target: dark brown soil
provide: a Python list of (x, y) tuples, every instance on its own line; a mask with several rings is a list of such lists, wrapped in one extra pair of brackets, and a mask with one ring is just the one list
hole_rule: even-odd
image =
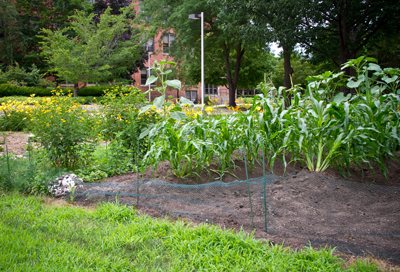
[(267, 175), (266, 197), (267, 201), (267, 233), (264, 229), (264, 208), (262, 179), (255, 179), (263, 176), (262, 166), (255, 167), (249, 175), (253, 214), (253, 229), (251, 222), (251, 212), (248, 191), (246, 182), (237, 182), (233, 180), (247, 180), (243, 161), (236, 161), (237, 168), (230, 170), (233, 175), (224, 175), (221, 183), (211, 183), (219, 176), (214, 173), (200, 173), (200, 177), (184, 178), (177, 178), (170, 172), (168, 162), (158, 165), (157, 173), (150, 171), (139, 175), (139, 206), (137, 202), (136, 172), (109, 178), (102, 184), (87, 185), (78, 199), (78, 203), (85, 205), (98, 201), (114, 201), (117, 194), (120, 202), (132, 205), (143, 213), (158, 217), (168, 216), (172, 218), (184, 217), (197, 223), (203, 222), (221, 226), (229, 229), (253, 231), (256, 237), (268, 239), (272, 243), (284, 244), (298, 249), (310, 244), (315, 247), (323, 247), (327, 245), (338, 248), (338, 252), (359, 255), (371, 255), (400, 263), (400, 163), (396, 159), (386, 163), (388, 171), (387, 180), (377, 168), (375, 177), (370, 170), (364, 169), (364, 177), (359, 169), (350, 169), (351, 175), (346, 182), (337, 169), (330, 169), (322, 173), (311, 172), (298, 165), (289, 165), (285, 171), (290, 174), (283, 177), (283, 166), (277, 163), (274, 169), (275, 175)]

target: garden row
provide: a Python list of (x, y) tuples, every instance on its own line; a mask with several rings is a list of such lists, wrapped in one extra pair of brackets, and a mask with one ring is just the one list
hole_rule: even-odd
[[(202, 172), (217, 172), (221, 177), (235, 168), (235, 159), (243, 159), (245, 154), (250, 170), (265, 159), (272, 168), (276, 160), (281, 160), (284, 166), (293, 161), (302, 164), (312, 171), (323, 171), (330, 167), (337, 167), (344, 175), (352, 163), (373, 170), (371, 162), (377, 163), (385, 174), (384, 160), (395, 157), (400, 145), (399, 131), (400, 127), (399, 69), (382, 69), (370, 59), (359, 58), (348, 62), (345, 67), (350, 66), (356, 70), (356, 78), (344, 79), (343, 73), (333, 74), (329, 72), (317, 77), (310, 78), (306, 91), (295, 86), (290, 90), (276, 89), (266, 83), (259, 85), (265, 94), (257, 96), (248, 111), (225, 115), (213, 114), (212, 107), (207, 107), (204, 114), (196, 110), (191, 102), (183, 98), (176, 105), (165, 101), (165, 86), (180, 87), (180, 83), (163, 79), (158, 90), (162, 94), (150, 105), (146, 105), (145, 96), (139, 89), (126, 87), (112, 89), (105, 93), (102, 111), (89, 111), (57, 90), (50, 99), (35, 102), (29, 107), (21, 103), (1, 105), (1, 122), (22, 123), (36, 136), (34, 140), (38, 142), (43, 149), (34, 152), (38, 164), (51, 162), (53, 167), (61, 167), (75, 171), (89, 181), (133, 170), (145, 171), (150, 166), (156, 171), (159, 162), (169, 161), (172, 173), (179, 177), (196, 177)], [(343, 85), (355, 90), (355, 94), (346, 96), (341, 93), (337, 94), (338, 88)], [(149, 80), (158, 80), (155, 76)], [(290, 99), (291, 105), (285, 104)], [(164, 73), (159, 66), (158, 71)]]

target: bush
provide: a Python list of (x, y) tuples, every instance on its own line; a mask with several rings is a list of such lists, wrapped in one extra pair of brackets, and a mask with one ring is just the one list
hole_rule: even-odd
[[(5, 84), (0, 84), (0, 97), (15, 96), (24, 96), (28, 97), (34, 95), (37, 97), (42, 97), (51, 96), (52, 92), (51, 91), (55, 88), (45, 88), (33, 87), (19, 86), (11, 84), (3, 83)], [(89, 86), (82, 89), (78, 94), (79, 96), (88, 97), (92, 96), (93, 97), (99, 97), (103, 95), (104, 91), (108, 87), (104, 86)], [(62, 90), (66, 92), (69, 88), (62, 88)], [(60, 87), (56, 89), (61, 89)]]
[[(54, 96), (43, 100), (43, 104), (37, 103), (33, 112), (30, 116), (30, 126), (31, 130), (36, 136), (36, 140), (48, 151), (49, 157), (55, 167), (64, 167), (68, 169), (72, 169), (85, 166), (88, 162), (85, 158), (89, 158), (94, 148), (94, 127), (95, 117), (86, 113), (86, 110), (74, 101), (69, 99), (60, 92), (54, 92)], [(73, 94), (68, 94), (69, 97)]]
[(19, 101), (7, 101), (7, 103), (2, 103), (0, 106), (0, 130), (5, 131), (21, 131), (26, 128), (27, 124), (28, 124), (29, 114), (33, 111), (33, 107), (29, 106), (31, 97), (26, 100), (21, 102)]
[(51, 89), (46, 89), (35, 87), (23, 87), (10, 84), (0, 84), (0, 97), (13, 96), (25, 96), (29, 97), (33, 94), (36, 96), (42, 97), (47, 96), (51, 96)]
[[(100, 133), (103, 139), (107, 141), (118, 140), (122, 145), (122, 146), (115, 144), (110, 146), (120, 149), (118, 152), (126, 153), (127, 157), (132, 150), (136, 154), (138, 138), (142, 131), (148, 128), (150, 124), (154, 124), (160, 120), (160, 116), (154, 109), (148, 110), (145, 114), (139, 115), (139, 108), (143, 106), (147, 100), (144, 94), (138, 88), (132, 87), (117, 87), (106, 91), (102, 103), (104, 104), (103, 119), (99, 127)], [(140, 152), (143, 153), (147, 148), (147, 141), (142, 141), (140, 145)]]
[(5, 72), (0, 70), (0, 83), (10, 83), (13, 85), (19, 86), (38, 87), (44, 88), (49, 87), (55, 87), (55, 83), (48, 81), (44, 78), (45, 75), (40, 73), (40, 70), (33, 64), (28, 73), (25, 68), (21, 68), (18, 63), (14, 66), (8, 66)]

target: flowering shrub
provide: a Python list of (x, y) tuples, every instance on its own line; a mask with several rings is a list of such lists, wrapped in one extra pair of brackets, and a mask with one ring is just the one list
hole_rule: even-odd
[(21, 131), (26, 127), (29, 114), (33, 111), (33, 107), (28, 105), (31, 103), (31, 98), (27, 98), (29, 99), (22, 102), (13, 100), (11, 101), (7, 101), (7, 103), (2, 103), (0, 106), (0, 130), (5, 131)]
[(71, 92), (66, 96), (59, 90), (53, 91), (53, 96), (42, 100), (41, 102), (37, 101), (34, 105), (32, 113), (29, 113), (30, 129), (34, 133), (36, 141), (40, 143), (42, 147), (48, 151), (48, 155), (54, 166), (64, 167), (71, 169), (84, 165), (88, 163), (86, 159), (93, 150), (94, 146), (94, 128), (95, 118), (87, 113), (87, 110), (76, 102), (67, 98), (72, 96)]
[[(104, 107), (100, 116), (102, 120), (98, 125), (99, 134), (104, 140), (108, 141), (117, 140), (122, 143), (122, 146), (118, 145), (118, 150), (123, 153), (129, 153), (129, 151), (136, 150), (137, 144), (137, 140), (142, 131), (152, 124), (156, 123), (161, 117), (154, 107), (139, 115), (139, 108), (143, 106), (147, 100), (144, 94), (137, 88), (133, 87), (123, 86), (105, 90), (103, 101)], [(142, 141), (140, 149), (143, 151), (147, 148), (147, 141)], [(125, 151), (121, 148), (125, 148)]]

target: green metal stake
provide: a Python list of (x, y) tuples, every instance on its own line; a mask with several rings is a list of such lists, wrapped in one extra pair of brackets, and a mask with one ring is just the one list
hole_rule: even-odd
[(137, 146), (136, 160), (137, 168), (137, 206), (139, 203), (139, 149), (140, 151), (139, 146), (139, 139), (138, 137)]
[(266, 197), (266, 182), (265, 167), (265, 163), (264, 148), (264, 144), (262, 140), (261, 141), (262, 149), (263, 167), (263, 176), (264, 194), (264, 204), (265, 224), (265, 232), (267, 232), (267, 214)]
[(248, 190), (250, 205), (251, 211), (252, 229), (254, 229), (253, 216), (253, 211), (252, 207), (251, 194), (249, 185), (249, 181), (248, 174), (247, 165), (246, 150), (244, 140), (243, 143), (243, 150), (245, 165), (246, 177)]
[(8, 169), (9, 179), (11, 176), (10, 170), (9, 157), (8, 148), (6, 144), (6, 151), (7, 163)]

